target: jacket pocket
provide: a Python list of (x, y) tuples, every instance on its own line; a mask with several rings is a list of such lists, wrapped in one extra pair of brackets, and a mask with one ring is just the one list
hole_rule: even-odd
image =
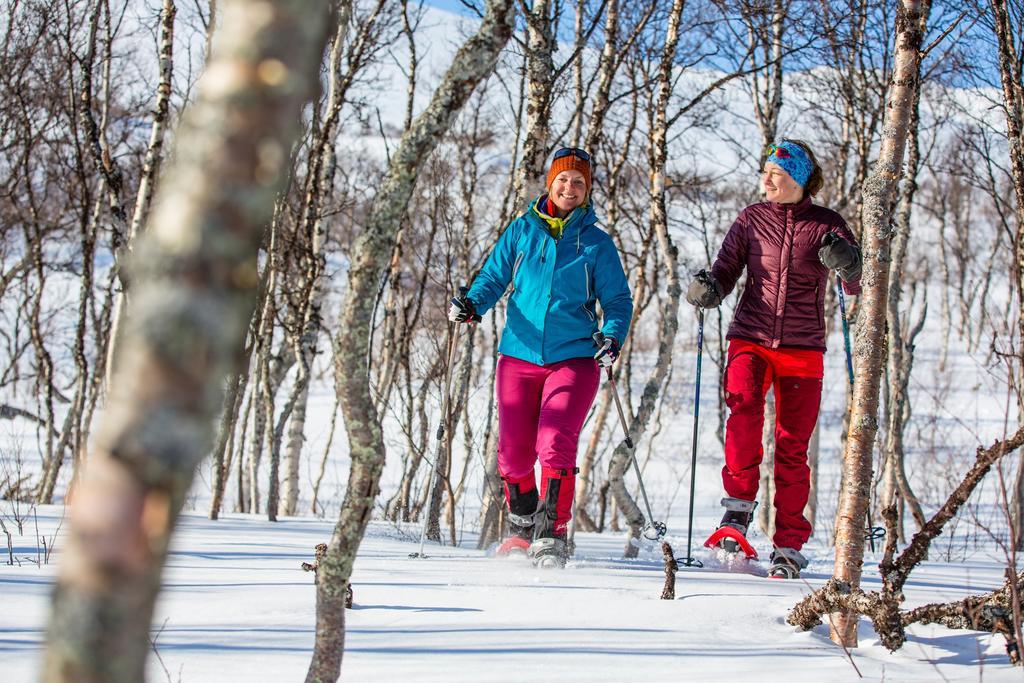
[(824, 303), (821, 296), (821, 287), (820, 282), (815, 284), (815, 306), (816, 310), (818, 327), (820, 330), (824, 330), (824, 326), (823, 311)]
[(586, 297), (582, 307), (585, 313), (591, 321), (596, 321), (596, 313), (590, 310), (590, 302), (592, 299), (592, 292), (590, 284), (590, 269), (588, 263), (583, 263), (584, 283), (584, 288)]

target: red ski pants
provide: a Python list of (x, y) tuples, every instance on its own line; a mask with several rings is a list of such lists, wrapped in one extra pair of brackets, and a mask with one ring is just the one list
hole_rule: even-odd
[[(498, 359), (496, 376), (499, 428), (498, 453), (498, 470), (507, 485), (517, 484), (522, 494), (537, 487), (533, 469), (538, 460), (542, 465), (540, 499), (543, 506), (549, 486), (556, 499), (557, 515), (554, 527), (556, 533), (563, 534), (571, 516), (578, 442), (583, 423), (596, 395), (600, 379), (597, 363), (592, 358), (576, 358), (542, 366), (504, 355)], [(559, 485), (551, 487), (551, 482), (556, 480)]]
[(759, 467), (763, 457), (762, 438), (764, 419), (765, 396), (769, 387), (774, 385), (776, 409), (774, 480), (776, 489), (774, 500), (776, 530), (773, 541), (776, 546), (800, 549), (810, 536), (812, 528), (802, 513), (809, 497), (810, 480), (807, 459), (807, 446), (817, 420), (822, 389), (823, 352), (801, 349), (771, 349), (743, 340), (731, 340), (728, 353), (728, 364), (725, 375), (725, 398), (729, 411), (725, 441), (725, 465), (722, 471), (724, 488), (728, 496), (751, 501), (756, 500), (759, 483)]

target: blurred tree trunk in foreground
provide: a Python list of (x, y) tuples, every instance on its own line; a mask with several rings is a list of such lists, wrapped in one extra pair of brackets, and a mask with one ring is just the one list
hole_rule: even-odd
[(144, 680), (151, 618), (171, 533), (198, 463), (211, 449), (215, 416), (221, 409), (226, 378), (238, 371), (243, 342), (253, 311), (257, 278), (257, 250), (285, 175), (289, 149), (299, 131), (300, 109), (317, 87), (318, 67), (329, 27), (329, 4), (307, 0), (230, 0), (224, 4), (217, 56), (202, 78), (198, 97), (181, 125), (174, 164), (164, 181), (150, 224), (132, 259), (133, 291), (125, 323), (124, 340), (106, 415), (70, 512), (71, 525), (55, 591), (42, 677), (43, 681), (121, 681), (134, 683)]

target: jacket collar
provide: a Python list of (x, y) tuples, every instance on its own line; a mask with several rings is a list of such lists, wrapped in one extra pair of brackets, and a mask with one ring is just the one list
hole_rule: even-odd
[[(570, 239), (578, 243), (581, 233), (591, 226), (597, 223), (597, 218), (590, 201), (586, 205), (576, 208), (564, 219), (563, 224), (562, 240)], [(535, 223), (539, 227), (550, 233), (548, 217), (545, 210), (546, 206), (547, 195), (545, 194), (533, 200), (530, 204), (527, 214)]]
[(767, 202), (775, 213), (785, 216), (790, 210), (794, 217), (799, 216), (808, 210), (812, 204), (811, 197), (807, 196), (797, 203), (785, 204), (774, 202)]

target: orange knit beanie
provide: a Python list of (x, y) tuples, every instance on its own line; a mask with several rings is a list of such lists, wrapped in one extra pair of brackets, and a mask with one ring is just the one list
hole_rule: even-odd
[(563, 171), (570, 170), (574, 170), (579, 172), (583, 175), (586, 185), (588, 194), (591, 188), (591, 164), (589, 160), (582, 159), (575, 152), (553, 159), (548, 172), (546, 180), (546, 187), (549, 188), (557, 175)]

